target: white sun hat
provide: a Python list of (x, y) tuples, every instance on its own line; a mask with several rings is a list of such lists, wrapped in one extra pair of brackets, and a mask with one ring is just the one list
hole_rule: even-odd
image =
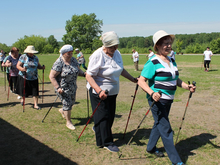
[(32, 45), (31, 45), (27, 46), (27, 47), (24, 51), (24, 53), (34, 53), (32, 54), (37, 53), (39, 52), (37, 51), (36, 51), (34, 46)]
[(113, 31), (110, 31), (105, 33), (101, 36), (100, 40), (102, 40), (102, 42), (105, 47), (109, 47), (114, 46), (119, 44), (119, 38), (117, 34)]
[(153, 36), (154, 48), (155, 51), (157, 51), (156, 48), (156, 43), (162, 38), (166, 36), (170, 36), (172, 39), (172, 43), (174, 41), (175, 37), (175, 35), (171, 34), (169, 34), (163, 30), (161, 30), (157, 31)]

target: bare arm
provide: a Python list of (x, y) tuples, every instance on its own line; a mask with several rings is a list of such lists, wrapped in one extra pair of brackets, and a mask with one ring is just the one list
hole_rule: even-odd
[(61, 94), (62, 92), (63, 94), (63, 91), (60, 87), (56, 79), (55, 78), (61, 73), (54, 70), (51, 70), (49, 76), (49, 78), (52, 84), (57, 90), (57, 92)]
[(98, 95), (99, 93), (99, 98), (103, 100), (107, 98), (107, 94), (106, 96), (105, 91), (102, 90), (97, 84), (92, 76), (88, 74), (86, 74), (86, 78), (92, 88), (95, 90)]
[(21, 71), (25, 72), (27, 70), (24, 66), (23, 68), (23, 63), (19, 61), (18, 60), (17, 66), (16, 66), (19, 71)]
[(124, 68), (121, 74), (122, 76), (135, 83), (137, 82), (137, 78), (136, 80), (133, 76), (131, 76)]
[(184, 82), (180, 79), (178, 77), (177, 82), (177, 86), (187, 90), (190, 90), (192, 93), (195, 92), (196, 86), (195, 86), (192, 84), (189, 85)]
[(158, 92), (154, 93), (154, 91), (150, 88), (146, 82), (148, 79), (144, 78), (146, 77), (140, 76), (140, 78), (138, 80), (138, 85), (146, 92), (154, 99), (152, 100), (158, 101), (159, 101), (159, 100), (161, 96)]

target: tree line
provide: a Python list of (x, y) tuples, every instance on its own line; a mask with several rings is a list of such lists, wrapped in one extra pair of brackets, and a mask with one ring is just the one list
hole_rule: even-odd
[[(16, 47), (20, 49), (20, 52), (23, 52), (25, 48), (29, 45), (34, 45), (36, 49), (41, 53), (53, 53), (58, 54), (61, 47), (65, 44), (71, 44), (75, 48), (79, 48), (83, 53), (87, 54), (91, 54), (93, 51), (102, 46), (102, 42), (98, 39), (101, 37), (102, 32), (101, 28), (103, 24), (102, 20), (97, 19), (95, 13), (88, 14), (90, 15), (85, 14), (81, 15), (73, 15), (71, 19), (66, 21), (66, 27), (65, 25), (66, 34), (63, 35), (62, 41), (57, 41), (53, 34), (48, 37), (48, 38), (37, 35), (25, 36), (17, 41), (10, 46), (0, 43), (0, 49), (2, 49), (6, 52), (10, 51), (11, 47)], [(220, 54), (220, 32), (214, 32), (212, 33), (207, 33), (185, 34), (176, 34), (174, 42), (172, 46), (173, 50), (177, 53), (203, 53), (206, 47), (211, 47), (210, 48), (214, 54)], [(148, 54), (148, 49), (153, 49), (153, 44), (152, 35), (147, 37), (138, 36), (126, 37), (119, 38), (120, 43), (118, 48), (121, 53), (131, 53), (131, 49), (135, 49), (140, 53), (144, 53)]]

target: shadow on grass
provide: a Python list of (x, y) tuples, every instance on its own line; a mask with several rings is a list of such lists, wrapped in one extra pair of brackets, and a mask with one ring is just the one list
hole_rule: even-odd
[(182, 140), (176, 144), (176, 148), (183, 162), (185, 162), (187, 161), (189, 156), (192, 155), (196, 155), (192, 151), (197, 149), (201, 147), (207, 145), (205, 144), (210, 144), (215, 148), (216, 148), (220, 149), (220, 146), (218, 146), (212, 143), (210, 140), (216, 138), (217, 136), (207, 133), (202, 133), (202, 134), (191, 137), (184, 140)]
[(62, 164), (71, 165), (76, 165), (78, 164), (74, 162), (65, 157), (47, 146), (18, 129), (6, 121), (0, 118), (0, 131), (1, 129), (0, 138), (0, 164), (5, 164), (9, 165), (11, 164), (22, 165), (35, 164), (33, 165), (51, 164), (64, 165)]

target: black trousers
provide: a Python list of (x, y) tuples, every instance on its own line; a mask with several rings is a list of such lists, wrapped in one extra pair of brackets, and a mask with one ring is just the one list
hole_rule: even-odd
[[(108, 96), (107, 99), (103, 100), (96, 111), (93, 117), (94, 117), (94, 125), (95, 129), (96, 141), (97, 146), (101, 147), (102, 146), (107, 146), (113, 143), (113, 137), (111, 129), (114, 121), (116, 105), (116, 101), (117, 95), (111, 95), (113, 96)], [(98, 96), (98, 94), (94, 94), (92, 93), (92, 89), (91, 87), (89, 91), (90, 95), (90, 99), (93, 112), (94, 111), (101, 99)]]

